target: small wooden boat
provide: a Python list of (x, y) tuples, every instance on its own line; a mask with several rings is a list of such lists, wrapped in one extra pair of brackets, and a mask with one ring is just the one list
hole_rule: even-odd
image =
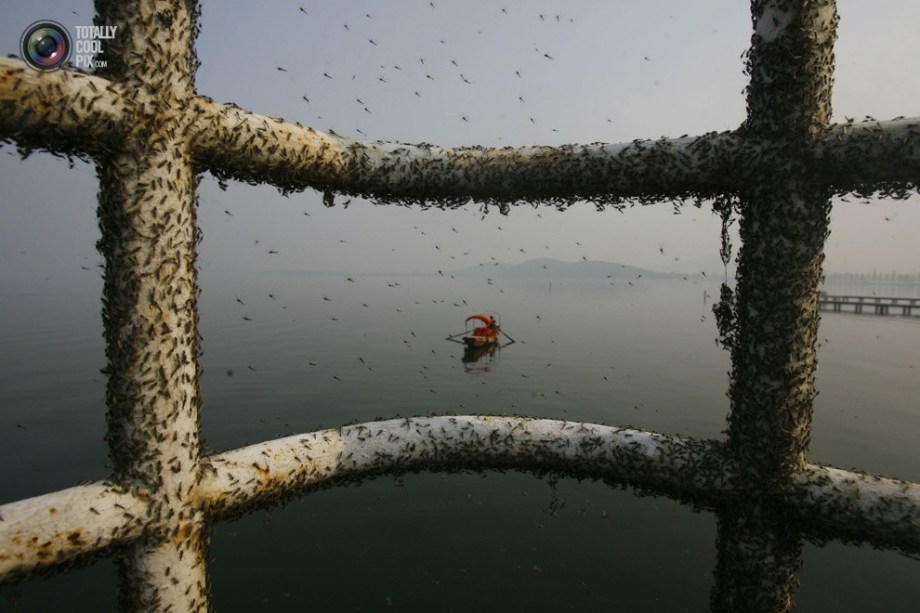
[[(464, 355), (462, 360), (466, 366), (488, 355), (490, 360), (495, 358), (497, 350), (516, 342), (502, 330), (500, 323), (500, 317), (497, 313), (487, 312), (471, 315), (465, 319), (466, 331), (448, 336), (447, 340), (465, 345)], [(501, 335), (507, 339), (507, 343), (501, 343)]]
[(479, 314), (473, 314), (464, 321), (468, 325), (474, 320), (482, 323), (483, 325), (477, 327), (463, 337), (463, 342), (469, 347), (486, 347), (498, 343), (501, 329), (495, 317), (491, 315)]

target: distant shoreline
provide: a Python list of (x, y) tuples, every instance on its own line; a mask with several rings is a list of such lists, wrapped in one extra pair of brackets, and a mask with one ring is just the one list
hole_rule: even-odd
[[(287, 276), (353, 276), (370, 277), (393, 276), (451, 276), (457, 278), (494, 277), (550, 280), (577, 279), (657, 279), (716, 280), (724, 277), (724, 270), (661, 271), (615, 262), (587, 260), (571, 262), (549, 258), (537, 258), (514, 264), (496, 261), (484, 262), (458, 269), (433, 271), (379, 271), (327, 270), (307, 269), (303, 270), (283, 269), (240, 270), (232, 271), (218, 269), (214, 272), (225, 272), (267, 274)], [(881, 286), (920, 287), (920, 274), (891, 273), (887, 274), (867, 273), (832, 272), (826, 274), (821, 286)], [(734, 274), (730, 269), (730, 278)]]
[(509, 264), (501, 262), (485, 262), (464, 268), (451, 270), (416, 272), (407, 271), (401, 272), (390, 271), (376, 272), (366, 272), (319, 270), (253, 270), (248, 272), (298, 276), (447, 276), (470, 278), (481, 277), (505, 277), (553, 280), (560, 279), (605, 279), (609, 278), (630, 279), (640, 278), (676, 279), (711, 278), (722, 275), (724, 271), (665, 272), (657, 271), (621, 263), (589, 260), (585, 261), (568, 262), (547, 258), (531, 259), (518, 264)]

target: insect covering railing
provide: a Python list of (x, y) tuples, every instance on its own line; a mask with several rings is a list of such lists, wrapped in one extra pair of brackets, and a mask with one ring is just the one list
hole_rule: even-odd
[[(108, 444), (115, 471), (110, 479), (0, 506), (0, 581), (122, 545), (120, 598), (125, 609), (200, 609), (208, 607), (208, 525), (222, 517), (295, 496), (310, 487), (352, 477), (409, 470), (510, 468), (595, 476), (648, 488), (711, 507), (719, 516), (719, 557), (712, 605), (715, 610), (787, 610), (791, 601), (801, 542), (781, 536), (785, 515), (802, 517), (836, 534), (915, 551), (920, 548), (920, 485), (894, 479), (811, 464), (805, 458), (811, 424), (820, 275), (832, 193), (852, 192), (903, 195), (920, 178), (920, 118), (828, 126), (837, 18), (835, 2), (753, 2), (754, 33), (748, 57), (748, 119), (738, 130), (658, 141), (520, 148), (445, 148), (428, 145), (365, 143), (214, 102), (195, 92), (197, 6), (191, 2), (97, 2), (97, 22), (130, 34), (106, 42), (107, 67), (93, 76), (71, 71), (35, 72), (18, 60), (0, 58), (0, 134), (21, 146), (92, 157), (100, 178), (100, 250), (105, 258), (104, 315), (107, 359)], [(207, 170), (221, 178), (270, 184), (286, 192), (312, 188), (332, 199), (339, 192), (383, 202), (462, 204), (472, 200), (504, 207), (527, 200), (563, 205), (588, 200), (600, 205), (714, 198), (726, 216), (738, 215), (742, 242), (735, 291), (725, 288), (717, 313), (723, 343), (732, 351), (731, 410), (726, 441), (699, 441), (626, 428), (514, 417), (480, 416), (416, 417), (348, 426), (288, 437), (206, 457), (200, 453), (196, 189), (198, 173)]]

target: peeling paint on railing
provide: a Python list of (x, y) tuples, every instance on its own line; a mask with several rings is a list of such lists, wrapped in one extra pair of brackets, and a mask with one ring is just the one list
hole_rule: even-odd
[(128, 543), (138, 538), (144, 529), (147, 510), (147, 502), (129, 493), (112, 482), (98, 482), (70, 488), (0, 506), (0, 582), (52, 564), (60, 564), (114, 545)]

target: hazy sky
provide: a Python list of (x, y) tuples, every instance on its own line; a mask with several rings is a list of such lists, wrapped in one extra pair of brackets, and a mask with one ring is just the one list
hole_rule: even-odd
[[(363, 140), (392, 140), (448, 145), (514, 145), (613, 142), (733, 129), (745, 119), (743, 53), (750, 43), (751, 25), (748, 4), (739, 0), (581, 1), (577, 2), (434, 0), (394, 0), (386, 2), (204, 2), (197, 51), (202, 64), (196, 84), (200, 93), (250, 109)], [(284, 199), (275, 189), (231, 183), (225, 192), (206, 174), (200, 188), (200, 221), (204, 234), (200, 255), (201, 270), (330, 269), (354, 273), (451, 270), (493, 260), (516, 262), (535, 257), (616, 261), (661, 270), (713, 270), (718, 264), (719, 222), (708, 207), (684, 206), (676, 216), (670, 203), (598, 214), (591, 205), (576, 206), (562, 214), (550, 208), (515, 207), (507, 217), (494, 211), (484, 218), (476, 205), (449, 212), (355, 202), (328, 210), (312, 190)], [(39, 153), (22, 162), (12, 146), (0, 148), (0, 281), (6, 289), (97, 279), (96, 181), (92, 164), (67, 162)], [(920, 3), (910, 0), (838, 1), (840, 18), (833, 119), (920, 115), (920, 82), (915, 53), (920, 44)], [(920, 272), (916, 232), (920, 225), (920, 198), (906, 201), (834, 204), (826, 270)], [(52, 18), (69, 28), (93, 23), (91, 1), (6, 2), (0, 27), (0, 53), (16, 53), (22, 31), (33, 21)]]

